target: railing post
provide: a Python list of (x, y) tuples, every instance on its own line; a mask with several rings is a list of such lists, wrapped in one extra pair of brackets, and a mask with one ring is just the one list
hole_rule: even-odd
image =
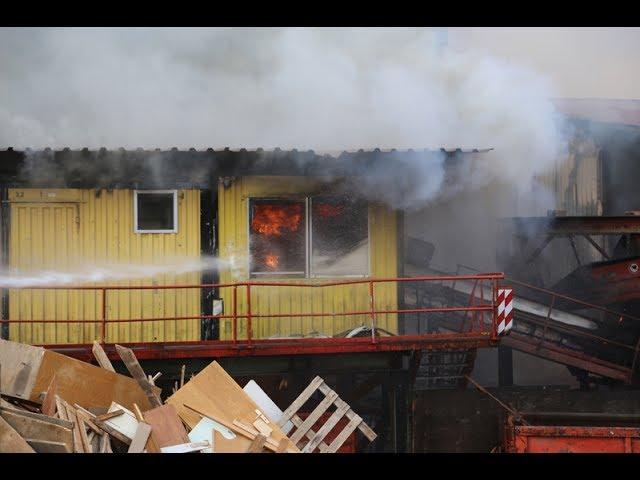
[(494, 342), (498, 338), (497, 331), (497, 307), (498, 285), (498, 279), (494, 277), (493, 282), (492, 303), (492, 310), (491, 333), (491, 338)]
[(251, 285), (246, 283), (246, 293), (247, 311), (246, 315), (247, 321), (247, 330), (248, 342), (251, 343), (252, 337), (252, 324), (251, 301)]
[(371, 319), (372, 343), (376, 343), (375, 331), (376, 329), (375, 305), (374, 290), (374, 282), (369, 280), (369, 291), (370, 301)]
[(234, 343), (237, 343), (237, 285), (234, 285), (233, 288), (232, 306), (233, 306), (232, 329), (232, 338)]
[(552, 295), (550, 304), (545, 322), (542, 336), (536, 347), (536, 350), (540, 349), (541, 346), (546, 337), (546, 335), (551, 314), (555, 303), (556, 297), (555, 295)]
[(106, 339), (106, 330), (107, 308), (106, 304), (107, 296), (107, 289), (102, 287), (102, 317), (101, 332), (101, 336), (100, 343), (104, 344)]

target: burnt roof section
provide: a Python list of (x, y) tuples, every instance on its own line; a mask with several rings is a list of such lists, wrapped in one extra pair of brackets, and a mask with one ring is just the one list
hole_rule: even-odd
[(247, 175), (297, 175), (304, 176), (347, 175), (357, 171), (365, 171), (379, 162), (390, 162), (403, 157), (420, 157), (445, 154), (447, 160), (454, 163), (464, 155), (487, 152), (492, 149), (468, 149), (452, 148), (411, 150), (372, 150), (344, 151), (338, 154), (318, 153), (313, 151), (245, 149), (201, 150), (192, 149), (186, 150), (142, 150), (108, 149), (90, 150), (52, 149), (16, 151), (11, 148), (0, 152), (0, 183), (4, 186), (16, 186), (86, 188), (138, 188), (183, 187), (207, 188), (219, 178)]

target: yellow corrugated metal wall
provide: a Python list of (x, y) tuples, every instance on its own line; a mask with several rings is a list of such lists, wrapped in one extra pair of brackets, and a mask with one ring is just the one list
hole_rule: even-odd
[[(566, 155), (557, 158), (555, 163), (545, 174), (538, 177), (539, 182), (555, 196), (555, 209), (566, 211), (566, 215), (573, 216), (597, 216), (603, 214), (602, 176), (602, 167), (598, 148), (592, 138), (576, 136), (568, 143), (568, 151)], [(573, 252), (568, 241), (563, 239), (555, 239), (544, 251), (553, 261), (547, 263), (551, 266), (548, 275), (548, 282), (553, 283), (571, 271), (578, 265)], [(576, 236), (575, 243), (581, 262), (585, 263), (602, 260), (601, 254), (583, 238)], [(605, 236), (591, 236), (600, 245), (605, 246)], [(546, 212), (538, 213), (544, 216)]]
[[(70, 271), (84, 268), (88, 265), (121, 264), (144, 264), (162, 261), (163, 257), (200, 257), (200, 194), (198, 190), (178, 190), (178, 233), (135, 234), (133, 224), (133, 190), (27, 189), (11, 189), (8, 196), (11, 206), (9, 253), (9, 266), (22, 272), (52, 270)], [(102, 303), (100, 294), (92, 291), (11, 290), (9, 297), (9, 319), (14, 320), (84, 320), (87, 324), (44, 324), (40, 323), (11, 325), (9, 330), (10, 340), (34, 344), (85, 343), (98, 338), (101, 332), (95, 321), (102, 317)], [(107, 302), (107, 319), (195, 316), (200, 314), (200, 289), (171, 290), (109, 291)], [(107, 341), (118, 342), (200, 340), (200, 320), (174, 320), (157, 322), (108, 324)], [(180, 275), (166, 274), (152, 278), (99, 283), (109, 285), (200, 284), (200, 276), (198, 272)]]
[[(255, 177), (239, 177), (229, 186), (218, 185), (218, 193), (220, 254), (223, 259), (236, 258), (235, 269), (220, 272), (220, 283), (245, 281), (249, 278), (248, 237), (248, 200), (252, 198), (313, 194), (320, 180), (308, 177)], [(252, 314), (305, 313), (309, 312), (334, 313), (349, 311), (366, 311), (370, 310), (368, 285), (353, 285), (311, 289), (284, 287), (252, 287)], [(371, 277), (397, 277), (398, 265), (396, 213), (384, 206), (371, 204), (369, 208), (370, 240), (369, 246)], [(253, 320), (253, 338), (264, 338), (272, 336), (306, 335), (315, 332), (331, 335), (362, 324), (370, 325), (370, 318), (367, 314), (348, 317), (337, 315), (324, 317), (284, 317)], [(394, 282), (375, 286), (376, 310), (397, 309), (397, 286)], [(397, 333), (397, 314), (384, 314), (376, 317), (378, 327)], [(252, 281), (276, 281), (318, 283), (327, 282), (331, 279), (281, 279), (273, 278), (252, 279)], [(222, 288), (221, 292), (227, 316), (232, 313), (232, 289)], [(232, 334), (232, 320), (222, 320), (220, 331), (220, 339), (230, 339)], [(246, 297), (244, 288), (238, 288), (238, 314), (246, 314)], [(239, 320), (238, 325), (238, 338), (247, 338), (246, 320)]]

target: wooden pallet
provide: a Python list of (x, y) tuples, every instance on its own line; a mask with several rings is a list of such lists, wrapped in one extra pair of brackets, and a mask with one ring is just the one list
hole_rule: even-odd
[[(290, 420), (296, 428), (289, 440), (300, 448), (303, 453), (310, 453), (317, 449), (322, 453), (335, 453), (357, 428), (372, 442), (377, 437), (376, 433), (364, 422), (362, 418), (353, 411), (348, 404), (341, 399), (335, 391), (328, 387), (321, 377), (316, 376), (299, 396), (284, 412), (278, 424), (281, 428)], [(307, 417), (304, 421), (297, 414), (299, 410), (311, 397), (318, 390), (324, 395), (324, 399), (317, 406)], [(336, 425), (343, 416), (350, 420), (342, 431), (338, 434), (330, 444), (324, 443), (324, 438)], [(332, 414), (316, 433), (311, 428), (332, 405), (335, 409)]]

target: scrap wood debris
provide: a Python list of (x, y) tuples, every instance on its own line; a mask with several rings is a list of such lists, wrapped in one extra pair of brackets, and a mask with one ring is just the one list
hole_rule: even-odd
[[(253, 379), (241, 388), (215, 360), (186, 381), (184, 364), (171, 395), (162, 403), (160, 389), (154, 384), (162, 372), (151, 375), (145, 373), (132, 350), (119, 345), (114, 346), (131, 377), (116, 372), (102, 346), (95, 341), (92, 349), (98, 365), (94, 365), (42, 348), (0, 339), (0, 453), (312, 453), (335, 453), (357, 429), (371, 442), (377, 435), (320, 377), (315, 377), (290, 406), (282, 411)], [(316, 404), (310, 413), (301, 413), (304, 405)]]

